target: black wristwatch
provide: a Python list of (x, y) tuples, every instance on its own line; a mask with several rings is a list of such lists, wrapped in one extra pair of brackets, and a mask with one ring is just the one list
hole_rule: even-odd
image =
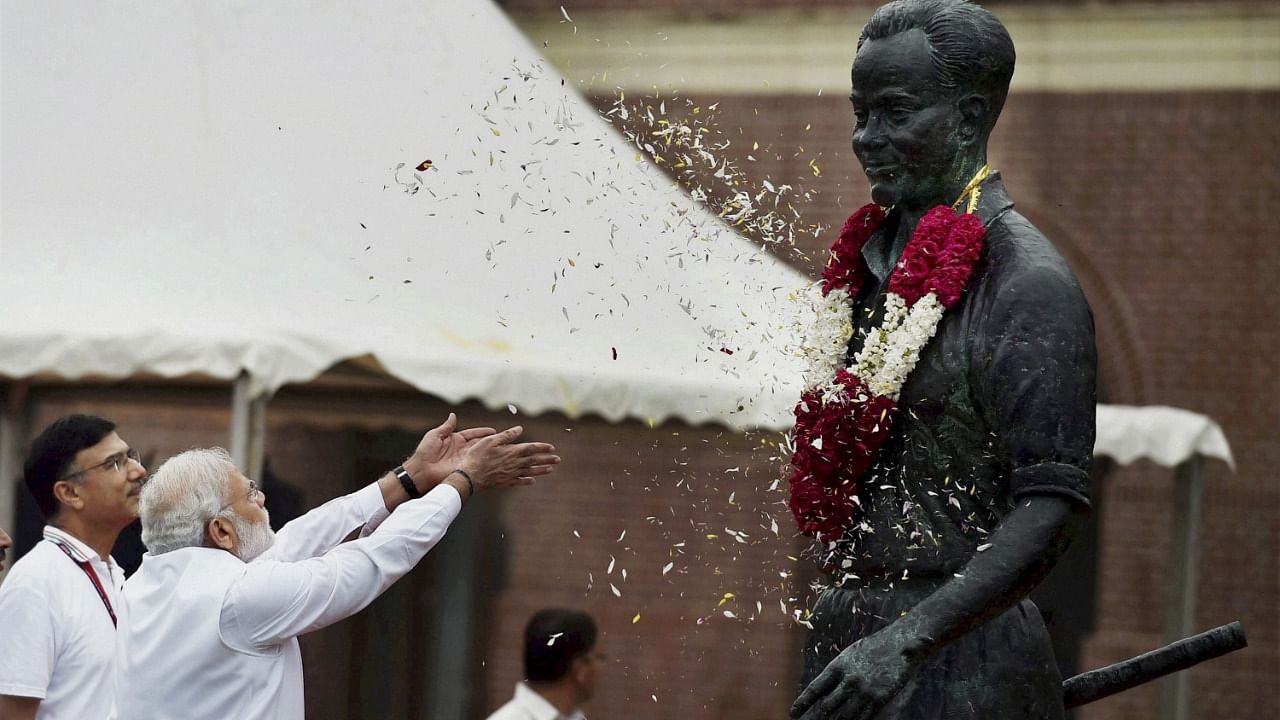
[(402, 465), (394, 468), (391, 472), (395, 475), (410, 498), (416, 499), (422, 497), (422, 494), (417, 487), (407, 470)]

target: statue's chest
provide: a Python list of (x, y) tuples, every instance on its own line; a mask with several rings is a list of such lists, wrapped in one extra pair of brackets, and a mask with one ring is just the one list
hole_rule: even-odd
[[(905, 433), (914, 425), (934, 426), (940, 423), (958, 421), (971, 426), (976, 420), (970, 397), (968, 377), (968, 342), (962, 302), (942, 317), (934, 337), (925, 344), (915, 367), (905, 381), (897, 404), (899, 409), (898, 428)], [(854, 304), (851, 319), (854, 330), (847, 352), (846, 363), (850, 362), (863, 347), (869, 333), (876, 332), (884, 320), (887, 283), (878, 283), (872, 278), (871, 287), (864, 290)]]

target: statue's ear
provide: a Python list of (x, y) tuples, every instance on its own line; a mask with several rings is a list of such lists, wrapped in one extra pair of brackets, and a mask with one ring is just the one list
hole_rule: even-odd
[(978, 94), (969, 94), (959, 100), (957, 106), (961, 116), (960, 132), (965, 141), (970, 142), (978, 141), (983, 136), (983, 131), (989, 124), (990, 103), (985, 96)]

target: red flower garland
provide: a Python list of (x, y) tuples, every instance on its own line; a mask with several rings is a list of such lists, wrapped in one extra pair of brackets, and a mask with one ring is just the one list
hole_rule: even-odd
[[(834, 382), (841, 390), (823, 399), (823, 386), (806, 389), (795, 409), (794, 451), (790, 481), (790, 507), (801, 531), (824, 542), (840, 538), (853, 523), (859, 481), (874, 463), (892, 425), (896, 403), (892, 398), (874, 394), (861, 379), (844, 367), (835, 372)], [(985, 228), (974, 214), (956, 214), (950, 207), (936, 206), (922, 217), (891, 276), (888, 292), (902, 296), (908, 308), (931, 292), (947, 310), (957, 302), (982, 251)], [(883, 209), (870, 203), (849, 216), (832, 248), (832, 255), (823, 273), (822, 296), (839, 289), (855, 299), (865, 277), (860, 249), (886, 219)]]
[(985, 229), (980, 220), (973, 214), (956, 214), (951, 208), (936, 205), (921, 218), (890, 279), (889, 292), (902, 296), (909, 308), (928, 293), (935, 293), (944, 308), (949, 309), (959, 300), (981, 253)]
[(863, 277), (863, 271), (861, 259), (861, 248), (884, 221), (886, 213), (875, 203), (864, 206), (849, 216), (831, 249), (831, 256), (823, 273), (822, 295), (826, 297), (833, 289), (846, 288), (851, 297), (855, 297), (860, 290)]

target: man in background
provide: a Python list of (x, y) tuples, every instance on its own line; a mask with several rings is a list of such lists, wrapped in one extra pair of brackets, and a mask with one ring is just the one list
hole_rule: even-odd
[[(140, 506), (143, 540), (149, 552), (123, 592), (126, 609), (119, 640), (116, 716), (127, 720), (301, 720), (305, 717), (302, 662), (297, 637), (333, 624), (361, 610), (412, 569), (441, 538), (472, 494), (488, 489), (533, 484), (535, 476), (548, 474), (560, 460), (549, 443), (514, 443), (522, 428), (516, 427), (497, 434), (489, 427), (455, 432), (456, 418), (452, 416), (428, 433), (405, 463), (357, 492), (331, 501), (272, 533), (262, 491), (236, 468), (224, 450), (191, 450), (167, 460), (145, 487)], [(355, 532), (362, 537), (343, 543)]]
[(0, 595), (0, 720), (93, 720), (107, 717), (112, 703), (117, 619), (124, 573), (110, 554), (120, 532), (137, 518), (139, 494), (146, 471), (135, 452), (116, 432), (112, 421), (89, 415), (71, 415), (55, 421), (34, 440), (24, 466), (24, 479), (46, 521), (42, 540), (10, 569)]
[(595, 650), (597, 631), (593, 619), (584, 612), (566, 609), (545, 609), (535, 614), (526, 626), (524, 660), (525, 682), (517, 683), (513, 699), (489, 716), (488, 720), (586, 720), (579, 707), (595, 695), (599, 667), (606, 657)]

